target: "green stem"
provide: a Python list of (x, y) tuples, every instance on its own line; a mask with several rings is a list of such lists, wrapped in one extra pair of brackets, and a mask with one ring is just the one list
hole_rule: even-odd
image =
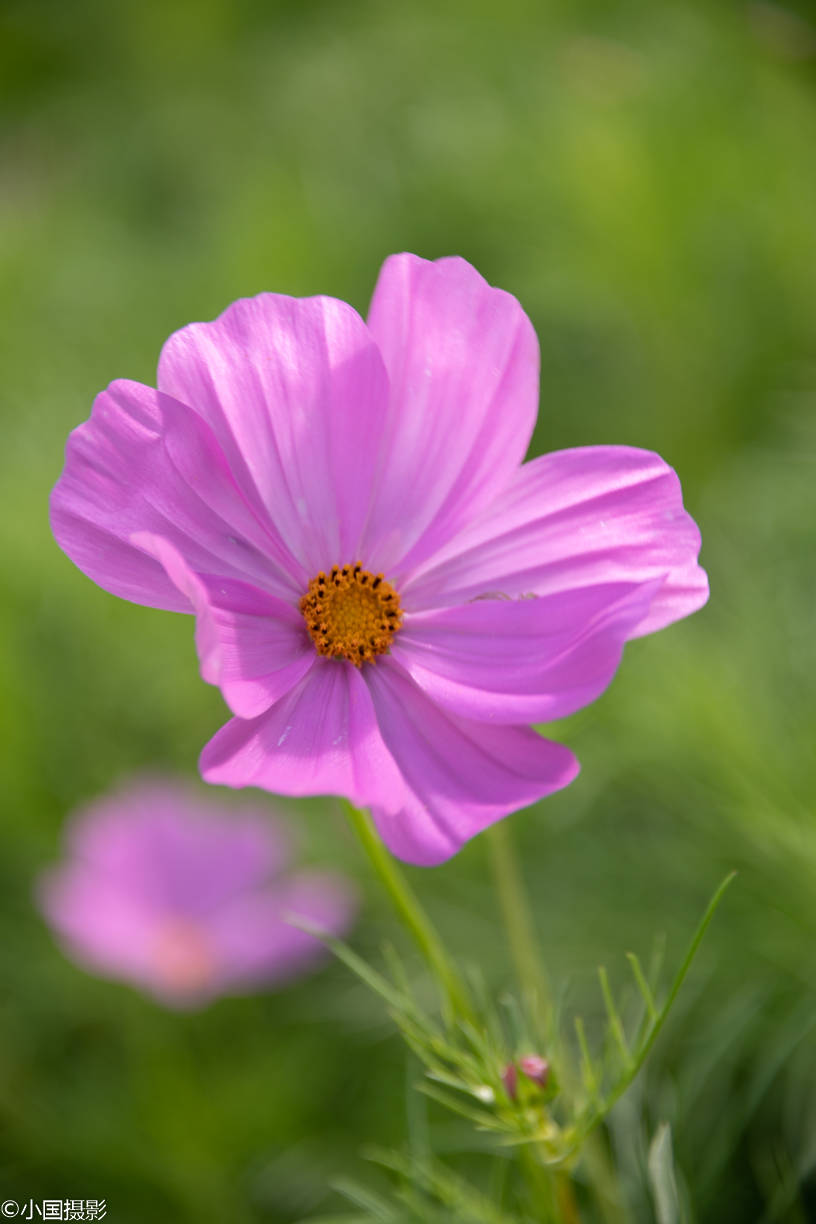
[(565, 1224), (581, 1224), (581, 1217), (572, 1182), (568, 1175), (561, 1172), (556, 1175), (556, 1194), (560, 1215), (560, 1220)]
[(536, 1214), (533, 1218), (549, 1224), (559, 1224), (559, 1218), (555, 1182), (551, 1173), (541, 1164), (533, 1150), (528, 1145), (522, 1145), (518, 1150), (518, 1154), (529, 1195), (529, 1205)]
[(473, 1011), (464, 986), (452, 967), (439, 936), (401, 871), (377, 835), (369, 814), (344, 801), (343, 805), (355, 834), (390, 897), (401, 920), (411, 935), (440, 987), (452, 1017), (474, 1021)]
[[(517, 978), (529, 1005), (536, 1013), (548, 996), (546, 977), (540, 954), (526, 889), (514, 847), (508, 820), (492, 825), (485, 834), (489, 844), (491, 864), (504, 926)], [(546, 1170), (533, 1150), (525, 1147), (522, 1151), (522, 1167), (526, 1180), (533, 1190), (537, 1208), (543, 1208), (546, 1199), (548, 1218), (570, 1224), (577, 1224), (579, 1218), (571, 1209), (573, 1203), (569, 1179)]]
[[(524, 992), (534, 1007), (545, 1006), (549, 998), (549, 984), (545, 966), (542, 960), (527, 891), (514, 846), (509, 821), (504, 820), (490, 827), (486, 834), (490, 847), (491, 863), (503, 919), (517, 976)], [(564, 1224), (580, 1224), (580, 1214), (569, 1175), (563, 1171), (555, 1175), (553, 1186), (557, 1202), (557, 1218)], [(559, 1062), (559, 1076), (565, 1087), (574, 1078), (563, 1057)], [(525, 1171), (530, 1175), (530, 1161)], [(546, 1173), (539, 1164), (540, 1174)]]
[(528, 903), (526, 890), (513, 845), (509, 821), (503, 820), (490, 827), (486, 834), (490, 847), (490, 858), (505, 927), (516, 972), (523, 991), (535, 1002), (544, 1003), (548, 995), (547, 976), (541, 959), (532, 916)]

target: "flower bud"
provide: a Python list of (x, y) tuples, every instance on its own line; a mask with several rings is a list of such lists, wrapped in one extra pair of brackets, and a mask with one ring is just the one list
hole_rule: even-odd
[(517, 1098), (517, 1083), (518, 1079), (516, 1066), (511, 1061), (503, 1070), (501, 1076), (502, 1082), (509, 1098), (514, 1102)]
[(527, 1055), (518, 1060), (519, 1069), (529, 1079), (539, 1085), (542, 1089), (546, 1086), (549, 1075), (549, 1064), (546, 1059), (538, 1055)]

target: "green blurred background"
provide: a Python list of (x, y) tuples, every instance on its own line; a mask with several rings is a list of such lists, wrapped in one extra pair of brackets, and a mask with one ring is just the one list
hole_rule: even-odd
[[(512, 818), (557, 987), (587, 1010), (597, 1006), (593, 968), (602, 961), (622, 983), (627, 949), (647, 957), (661, 931), (671, 966), (720, 877), (740, 869), (675, 1013), (632, 1097), (617, 1109), (609, 1132), (636, 1221), (656, 1219), (644, 1176), (648, 1145), (660, 1121), (670, 1121), (687, 1219), (710, 1222), (816, 1220), (816, 823), (813, 816), (816, 646), (816, 32), (807, 9), (743, 3), (568, 2), (264, 3), (259, 0), (4, 0), (0, 8), (0, 544), (0, 1198), (103, 1197), (111, 1222), (288, 1222), (331, 1210), (337, 1176), (373, 1177), (358, 1151), (370, 1139), (399, 1146), (405, 1135), (406, 1059), (379, 1005), (337, 965), (281, 993), (220, 1002), (197, 1016), (168, 1015), (130, 990), (88, 977), (64, 961), (31, 905), (33, 877), (58, 855), (64, 818), (75, 805), (148, 766), (194, 778), (197, 751), (225, 718), (220, 696), (198, 680), (189, 619), (126, 605), (94, 587), (56, 549), (45, 511), (68, 431), (88, 414), (93, 395), (115, 376), (152, 381), (160, 344), (171, 330), (261, 290), (334, 294), (365, 310), (382, 259), (391, 251), (462, 255), (524, 303), (542, 340), (542, 408), (533, 450), (612, 441), (658, 449), (677, 469), (702, 532), (713, 597), (703, 614), (629, 648), (619, 677), (598, 704), (555, 729), (579, 754), (584, 772), (567, 792)], [(482, 842), (475, 841), (447, 866), (410, 875), (460, 958), (477, 959), (497, 991), (511, 981)], [(308, 859), (339, 863), (367, 893), (355, 946), (375, 956), (384, 937), (401, 938), (338, 813), (327, 803), (286, 804)], [(442, 1117), (438, 1134), (455, 1154), (466, 1132)]]

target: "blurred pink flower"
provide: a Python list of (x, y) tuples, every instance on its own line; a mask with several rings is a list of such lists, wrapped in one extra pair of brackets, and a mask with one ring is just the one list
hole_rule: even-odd
[(532, 326), (514, 297), (490, 286), (461, 258), (426, 261), (403, 253), (385, 261), (366, 324), (350, 306), (329, 297), (297, 299), (271, 294), (236, 302), (212, 323), (191, 324), (169, 338), (160, 357), (157, 389), (118, 380), (97, 398), (91, 419), (74, 431), (52, 502), (52, 526), (59, 544), (83, 571), (113, 594), (147, 605), (195, 613), (202, 676), (219, 687), (235, 716), (204, 749), (199, 766), (206, 781), (296, 795), (339, 794), (370, 809), (386, 843), (398, 857), (421, 864), (440, 863), (489, 823), (570, 783), (579, 767), (569, 749), (540, 737), (527, 724), (561, 718), (593, 700), (610, 684), (626, 640), (662, 627), (700, 607), (707, 599), (707, 578), (696, 562), (700, 533), (683, 508), (678, 478), (658, 455), (629, 447), (602, 446), (556, 452), (522, 464), (535, 424), (539, 384), (538, 344)]
[(68, 828), (66, 861), (41, 875), (37, 889), (40, 907), (69, 956), (90, 971), (132, 983), (171, 1007), (198, 1007), (221, 995), (254, 991), (309, 971), (322, 952), (322, 944), (286, 920), (299, 917), (330, 934), (341, 935), (351, 923), (355, 905), (352, 887), (334, 874), (285, 871), (290, 850), (284, 833), (267, 815), (242, 809), (236, 811), (201, 802), (177, 783), (143, 782), (99, 800), (74, 817)]

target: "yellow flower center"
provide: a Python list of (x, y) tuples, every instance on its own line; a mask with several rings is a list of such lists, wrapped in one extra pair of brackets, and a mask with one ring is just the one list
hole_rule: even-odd
[(392, 639), (402, 623), (402, 615), (398, 593), (380, 574), (374, 575), (362, 568), (362, 562), (357, 562), (354, 566), (333, 567), (329, 574), (322, 572), (312, 579), (299, 605), (311, 637), (319, 654), (334, 658), (343, 658), (360, 667), (364, 661), (373, 662), (378, 654), (387, 653)]

